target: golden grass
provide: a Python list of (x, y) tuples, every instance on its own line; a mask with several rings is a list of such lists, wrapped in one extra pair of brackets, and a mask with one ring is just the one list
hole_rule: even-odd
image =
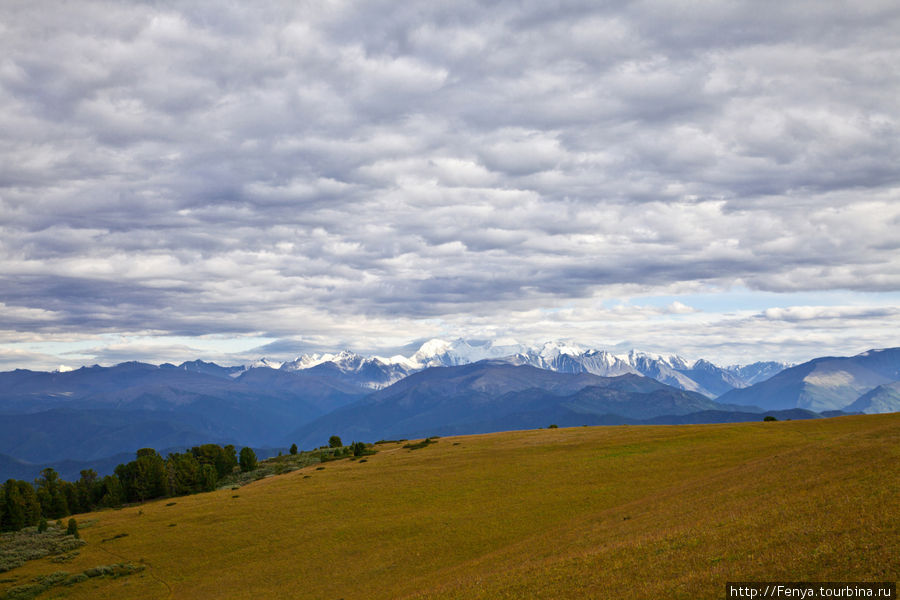
[(130, 561), (148, 566), (144, 571), (118, 580), (96, 579), (45, 593), (46, 598), (307, 598), (314, 599), (471, 598), (721, 598), (728, 580), (898, 580), (900, 559), (900, 413), (808, 421), (693, 426), (568, 428), (448, 438), (415, 452), (387, 443), (364, 463), (340, 461), (258, 481), (243, 488), (160, 501), (117, 511), (105, 511), (78, 518), (100, 520), (81, 534), (89, 543), (72, 562), (62, 565), (40, 559), (3, 575), (17, 581), (0, 584), (1, 591), (59, 569), (75, 573), (96, 565)]

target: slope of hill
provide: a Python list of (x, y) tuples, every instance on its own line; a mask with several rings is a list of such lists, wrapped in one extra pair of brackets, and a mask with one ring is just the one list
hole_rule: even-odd
[(845, 409), (848, 412), (858, 412), (870, 414), (893, 412), (900, 412), (900, 381), (881, 385), (864, 394)]
[(706, 410), (734, 409), (719, 404), (700, 394), (671, 387), (650, 378), (629, 374), (608, 378), (585, 373), (571, 374), (545, 370), (525, 365), (512, 365), (502, 360), (487, 360), (462, 366), (430, 368), (412, 375), (353, 404), (348, 405), (301, 427), (284, 439), (286, 444), (293, 440), (302, 447), (317, 446), (333, 434), (349, 439), (405, 438), (468, 433), (479, 433), (520, 428), (534, 428), (551, 424), (564, 425), (629, 423), (663, 415), (679, 415)]
[(97, 577), (52, 588), (52, 597), (73, 599), (246, 598), (374, 599), (495, 598), (579, 599), (588, 598), (722, 598), (726, 581), (896, 581), (900, 576), (900, 522), (897, 517), (900, 494), (900, 414), (784, 422), (701, 426), (568, 428), (441, 439), (415, 452), (390, 443), (365, 462), (340, 461), (258, 481), (247, 486), (76, 517), (87, 545), (63, 564), (43, 558), (3, 574), (0, 592), (33, 584), (34, 578), (60, 572), (77, 573), (103, 565), (131, 563), (145, 570), (122, 577)]
[(719, 401), (737, 404), (751, 404), (767, 409), (804, 408), (819, 412), (829, 410), (841, 410), (847, 408), (862, 395), (880, 385), (900, 380), (900, 348), (873, 350), (851, 357), (829, 357), (819, 358), (782, 371), (770, 379), (743, 389), (735, 389), (720, 397)]

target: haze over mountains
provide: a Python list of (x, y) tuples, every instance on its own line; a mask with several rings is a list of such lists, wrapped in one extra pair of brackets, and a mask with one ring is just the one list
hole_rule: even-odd
[(39, 465), (52, 464), (70, 477), (86, 465), (108, 471), (112, 457), (148, 446), (164, 451), (209, 442), (259, 447), (318, 446), (333, 434), (361, 440), (482, 432), (559, 425), (722, 422), (760, 419), (763, 411), (779, 418), (812, 418), (848, 412), (892, 412), (900, 409), (900, 348), (870, 351), (850, 358), (823, 357), (794, 367), (772, 362), (722, 367), (705, 360), (691, 361), (636, 352), (617, 354), (556, 342), (534, 347), (473, 342), (431, 340), (410, 356), (366, 357), (349, 352), (301, 356), (284, 364), (263, 359), (247, 366), (223, 366), (197, 360), (160, 366), (131, 362), (109, 367), (92, 366), (66, 372), (15, 371), (0, 373), (0, 478), (39, 470)]

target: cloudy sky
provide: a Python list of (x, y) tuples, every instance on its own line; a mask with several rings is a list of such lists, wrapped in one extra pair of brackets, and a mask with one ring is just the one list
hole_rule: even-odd
[(638, 349), (708, 358), (720, 364), (854, 354), (871, 347), (900, 346), (900, 8), (896, 0), (838, 1), (456, 2), (41, 2), (10, 0), (0, 5), (0, 369), (58, 367), (139, 359), (155, 363), (200, 358), (233, 364), (264, 355), (285, 360), (306, 351), (343, 349), (393, 355), (432, 337), (537, 342), (562, 339), (610, 350)]

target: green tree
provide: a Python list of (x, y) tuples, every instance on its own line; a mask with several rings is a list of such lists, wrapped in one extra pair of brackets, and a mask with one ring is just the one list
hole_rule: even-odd
[(80, 535), (78, 531), (77, 522), (74, 518), (70, 518), (68, 522), (66, 534), (73, 536), (76, 538), (80, 538)]
[(41, 516), (41, 507), (34, 487), (28, 482), (19, 480), (16, 483), (19, 493), (23, 500), (25, 522), (25, 526), (30, 526), (37, 525)]
[(228, 474), (232, 473), (234, 469), (238, 467), (238, 459), (236, 450), (234, 445), (230, 444), (224, 447), (224, 452), (226, 457), (226, 461), (228, 466)]
[(37, 496), (41, 506), (41, 511), (43, 515), (52, 518), (59, 518), (70, 514), (69, 508), (65, 494), (62, 488), (62, 483), (57, 473), (54, 469), (48, 467), (41, 471), (41, 477), (35, 480), (37, 487)]
[(342, 441), (340, 437), (336, 435), (332, 435), (329, 439), (329, 447), (334, 448), (339, 448), (343, 446)]
[(297, 443), (293, 443), (290, 448), (290, 454), (292, 455), (296, 455), (298, 452), (298, 448), (296, 444)]
[(84, 512), (78, 510), (79, 503), (78, 502), (77, 491), (75, 485), (71, 482), (61, 480), (60, 487), (61, 485), (61, 491), (64, 497), (70, 514), (74, 514), (80, 512)]
[(4, 484), (2, 492), (3, 505), (1, 512), (0, 529), (7, 531), (16, 531), (28, 526), (37, 525), (41, 517), (41, 507), (34, 487), (27, 482), (10, 479)]
[(252, 448), (246, 446), (241, 449), (239, 457), (239, 464), (242, 472), (248, 472), (257, 469), (257, 458)]
[(93, 511), (98, 506), (103, 495), (103, 489), (96, 472), (92, 469), (80, 470), (80, 479), (74, 483), (77, 509), (70, 506), (71, 509), (81, 513)]
[(215, 467), (218, 479), (224, 477), (232, 472), (234, 466), (231, 462), (231, 458), (226, 450), (215, 444), (204, 444), (204, 445), (192, 448), (191, 452), (201, 465), (209, 464)]
[(215, 491), (218, 479), (217, 470), (211, 465), (202, 465), (200, 470), (199, 491)]
[(125, 500), (130, 502), (139, 501), (165, 496), (167, 491), (167, 476), (165, 462), (161, 456), (152, 448), (144, 448), (137, 451), (137, 456), (136, 460), (126, 464), (117, 466), (115, 472), (121, 483)]
[(37, 532), (40, 533), (46, 532), (48, 528), (48, 524), (46, 518), (42, 517), (40, 518), (37, 528)]
[(366, 451), (366, 443), (359, 441), (361, 442), (353, 442), (351, 446), (352, 451), (354, 456), (362, 456)]
[(102, 478), (100, 485), (100, 496), (99, 505), (106, 507), (113, 508), (121, 506), (125, 499), (124, 493), (120, 479), (117, 476), (109, 475)]
[(4, 505), (2, 525), (2, 530), (7, 531), (17, 531), (26, 526), (25, 507), (24, 500), (19, 492), (19, 488), (15, 480), (10, 479), (5, 482), (3, 490)]
[(201, 466), (208, 466), (215, 471), (211, 464), (201, 465), (193, 453), (170, 453), (166, 460), (166, 472), (167, 486), (169, 495), (177, 496), (195, 493), (202, 489)]

